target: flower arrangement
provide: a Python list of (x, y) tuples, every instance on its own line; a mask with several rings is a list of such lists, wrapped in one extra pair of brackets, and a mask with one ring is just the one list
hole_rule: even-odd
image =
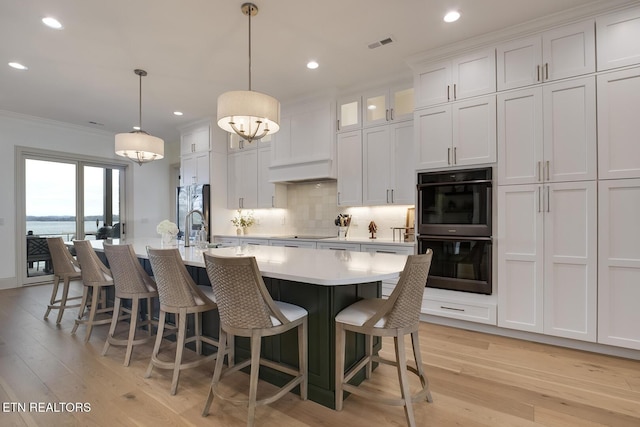
[(168, 234), (174, 236), (178, 234), (179, 230), (176, 224), (168, 220), (164, 220), (158, 224), (157, 227), (157, 233), (162, 234)]
[(237, 215), (231, 220), (232, 224), (238, 228), (244, 228), (252, 226), (255, 222), (252, 211), (246, 214), (246, 215), (242, 213), (242, 209), (237, 209)]

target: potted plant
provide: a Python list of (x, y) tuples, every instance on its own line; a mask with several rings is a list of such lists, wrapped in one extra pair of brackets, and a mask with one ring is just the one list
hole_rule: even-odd
[(248, 214), (243, 214), (241, 209), (237, 209), (237, 215), (231, 220), (232, 224), (236, 227), (236, 231), (238, 235), (247, 234), (247, 228), (253, 225), (255, 222), (252, 211), (247, 213)]

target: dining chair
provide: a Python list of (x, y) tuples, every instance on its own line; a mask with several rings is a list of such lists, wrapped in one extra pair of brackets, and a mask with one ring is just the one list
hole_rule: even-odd
[[(139, 262), (132, 245), (115, 245), (103, 243), (104, 250), (113, 278), (115, 289), (115, 295), (113, 313), (109, 330), (102, 353), (104, 357), (111, 345), (126, 347), (124, 366), (129, 366), (134, 345), (144, 344), (154, 338), (152, 334), (153, 325), (158, 323), (152, 321), (152, 298), (158, 298), (158, 293), (156, 283), (147, 273)], [(126, 338), (117, 338), (116, 331), (119, 321), (129, 319), (129, 331)], [(140, 303), (146, 301), (146, 310), (144, 314), (145, 320), (140, 323)], [(146, 328), (145, 336), (136, 339), (136, 332), (142, 328)], [(123, 300), (131, 300), (131, 307), (127, 308), (122, 305)]]
[[(308, 378), (307, 368), (308, 330), (307, 324), (308, 314), (304, 308), (281, 301), (274, 301), (268, 292), (257, 265), (255, 257), (222, 257), (204, 253), (205, 265), (218, 306), (221, 326), (220, 337), (220, 345), (224, 346), (230, 336), (250, 337), (250, 346), (251, 358), (231, 366), (223, 373), (223, 358), (218, 358), (202, 415), (208, 415), (214, 396), (237, 403), (247, 404), (248, 408), (248, 426), (254, 426), (256, 407), (274, 402), (299, 385), (301, 400), (307, 400)], [(261, 358), (261, 338), (281, 334), (297, 328), (298, 344), (298, 369)], [(218, 387), (222, 376), (226, 376), (250, 365), (250, 380), (248, 398), (238, 399), (222, 395)], [(257, 401), (258, 379), (260, 364), (290, 375), (292, 379), (275, 393)]]
[[(176, 395), (180, 371), (202, 365), (217, 358), (223, 358), (228, 351), (224, 349), (225, 345), (214, 338), (203, 335), (202, 330), (202, 313), (218, 309), (216, 302), (211, 299), (195, 283), (187, 271), (178, 249), (156, 249), (148, 248), (148, 255), (157, 285), (160, 304), (157, 335), (149, 364), (144, 378), (149, 378), (154, 367), (173, 370), (173, 374), (170, 391), (171, 395)], [(190, 362), (183, 362), (183, 356), (185, 345), (195, 341), (196, 354), (202, 355), (202, 342), (216, 347), (218, 351)], [(159, 357), (163, 336), (176, 335), (176, 351), (172, 361), (163, 360)], [(187, 337), (187, 317), (192, 314), (195, 318), (195, 331), (193, 336)], [(165, 333), (167, 314), (175, 314), (175, 328)]]
[[(339, 312), (335, 317), (336, 331), (335, 410), (341, 411), (343, 407), (343, 391), (362, 396), (370, 400), (385, 404), (403, 406), (408, 425), (416, 426), (413, 403), (423, 400), (433, 402), (422, 363), (419, 342), (419, 318), (424, 291), (433, 253), (429, 248), (425, 254), (408, 256), (406, 263), (397, 285), (388, 299), (374, 298), (360, 300)], [(370, 379), (373, 362), (388, 364), (397, 367), (401, 396), (392, 398), (385, 394), (377, 394), (348, 383), (361, 369), (365, 368), (365, 378)], [(365, 355), (345, 373), (345, 343), (347, 330), (365, 335)], [(396, 361), (385, 359), (373, 353), (373, 336), (394, 338)], [(416, 367), (408, 366), (403, 339), (407, 333), (411, 335), (412, 344)], [(412, 395), (409, 386), (408, 371), (418, 375), (422, 388)]]
[[(54, 276), (52, 293), (44, 318), (47, 319), (52, 309), (58, 309), (58, 314), (56, 324), (61, 322), (65, 309), (80, 307), (80, 304), (68, 304), (69, 301), (78, 300), (83, 297), (77, 296), (69, 297), (69, 292), (72, 282), (81, 282), (81, 273), (79, 264), (76, 259), (72, 256), (61, 237), (51, 237), (46, 240), (50, 252), (53, 265), (53, 272)], [(60, 282), (62, 282), (62, 293), (59, 299), (58, 296)]]
[[(76, 253), (77, 259), (80, 265), (82, 281), (84, 286), (83, 291), (83, 295), (80, 307), (75, 323), (71, 332), (72, 335), (76, 333), (78, 326), (82, 324), (86, 325), (85, 342), (89, 340), (94, 326), (111, 323), (111, 316), (103, 317), (101, 315), (108, 315), (112, 313), (114, 307), (107, 306), (107, 288), (114, 285), (113, 279), (110, 271), (102, 262), (99, 258), (88, 240), (74, 240), (73, 243)], [(88, 307), (88, 314), (84, 315)], [(91, 301), (89, 306), (89, 299), (91, 296)]]

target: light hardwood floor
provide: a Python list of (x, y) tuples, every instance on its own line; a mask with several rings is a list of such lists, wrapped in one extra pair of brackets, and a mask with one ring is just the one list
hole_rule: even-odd
[[(167, 425), (246, 426), (246, 408), (226, 402), (214, 401), (210, 415), (204, 418), (200, 416), (214, 365), (183, 371), (177, 396), (169, 396), (170, 372), (155, 370), (149, 379), (143, 379), (152, 345), (135, 349), (130, 368), (122, 367), (124, 350), (112, 347), (106, 357), (100, 356), (108, 326), (96, 327), (89, 343), (83, 343), (84, 329), (80, 328), (76, 337), (69, 335), (76, 311), (66, 313), (60, 326), (42, 319), (50, 292), (50, 285), (0, 291), (0, 399), (3, 403), (0, 414), (0, 426), (163, 426)], [(419, 426), (633, 426), (640, 427), (640, 362), (556, 347), (429, 324), (422, 324), (420, 331), (422, 354), (435, 402), (417, 404), (415, 412)], [(302, 402), (297, 395), (289, 394), (278, 402), (257, 409), (257, 423), (261, 426), (405, 426), (402, 408), (371, 404), (354, 395), (346, 398), (343, 412), (336, 412), (310, 401)], [(23, 412), (11, 410), (11, 404), (49, 402), (59, 404), (67, 402), (90, 404), (90, 412)], [(367, 387), (383, 390), (397, 390), (394, 367), (380, 366)], [(248, 385), (248, 376), (240, 373), (225, 380), (225, 391), (231, 394), (242, 394)], [(390, 357), (391, 341), (382, 343), (385, 356)], [(264, 391), (272, 386), (261, 383)]]

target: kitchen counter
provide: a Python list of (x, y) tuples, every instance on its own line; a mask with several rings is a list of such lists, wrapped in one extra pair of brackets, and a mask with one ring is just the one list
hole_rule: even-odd
[[(335, 408), (335, 316), (346, 307), (361, 299), (382, 297), (382, 280), (398, 278), (408, 256), (394, 254), (297, 248), (256, 245), (242, 245), (228, 248), (205, 249), (210, 253), (228, 256), (255, 256), (267, 289), (274, 299), (298, 305), (308, 310), (309, 339), (308, 344), (308, 398), (330, 408)], [(262, 357), (297, 367), (297, 334), (293, 333), (264, 339)], [(203, 263), (203, 251), (193, 247), (178, 246), (190, 274), (199, 286), (211, 286)], [(346, 357), (346, 366), (351, 366), (364, 355), (365, 349), (364, 335), (354, 335), (347, 340)], [(123, 242), (132, 244), (147, 272), (152, 273), (146, 250), (147, 246), (160, 247), (160, 238)], [(217, 338), (219, 321), (217, 313), (203, 313), (203, 333)], [(282, 385), (289, 380), (289, 376), (265, 367), (260, 367), (260, 378), (277, 385)], [(249, 341), (238, 336), (235, 341), (236, 349), (236, 362), (250, 357)], [(364, 379), (364, 369), (352, 379), (356, 385)], [(102, 241), (91, 241), (97, 252), (103, 251)], [(374, 352), (380, 351), (381, 343), (380, 338), (374, 338)]]
[[(271, 246), (244, 245), (232, 247), (201, 250), (193, 246), (185, 247), (179, 244), (178, 248), (186, 265), (204, 268), (203, 252), (231, 257), (244, 256), (255, 256), (262, 275), (266, 277), (326, 286), (331, 286), (397, 279), (406, 261), (406, 255), (346, 251), (337, 252), (312, 249)], [(135, 253), (139, 258), (147, 259), (146, 247), (161, 248), (160, 238), (140, 240), (125, 241), (133, 245)], [(90, 241), (95, 250), (102, 251), (103, 240)], [(118, 244), (120, 240), (114, 239), (114, 244)], [(334, 241), (331, 239), (323, 239), (320, 241)]]
[(347, 243), (370, 244), (391, 245), (406, 246), (411, 247), (416, 245), (416, 241), (410, 242), (399, 241), (388, 238), (380, 238), (372, 239), (365, 237), (356, 237), (338, 238), (337, 236), (328, 238), (298, 238), (290, 237), (293, 235), (279, 235), (250, 234), (248, 235), (215, 235), (214, 238), (224, 238), (251, 239), (274, 240), (289, 240), (294, 241), (299, 240), (321, 242), (336, 242)]

